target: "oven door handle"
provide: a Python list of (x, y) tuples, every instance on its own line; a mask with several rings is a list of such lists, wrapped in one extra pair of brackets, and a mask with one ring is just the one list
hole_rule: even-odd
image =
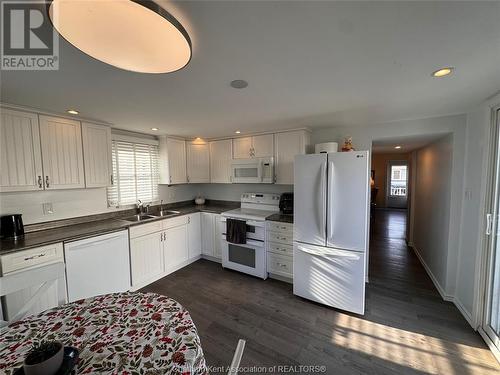
[(264, 242), (261, 241), (249, 240), (244, 244), (233, 243), (229, 241), (227, 241), (225, 236), (222, 236), (222, 240), (226, 242), (229, 244), (245, 247), (265, 247)]

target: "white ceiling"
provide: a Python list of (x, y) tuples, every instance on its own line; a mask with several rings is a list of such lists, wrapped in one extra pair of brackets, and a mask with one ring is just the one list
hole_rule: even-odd
[[(372, 141), (372, 153), (376, 154), (397, 153), (399, 154), (406, 153), (419, 149), (427, 145), (436, 141), (441, 138), (446, 136), (447, 134), (440, 133), (442, 134), (414, 135), (416, 136), (395, 137), (387, 138)], [(395, 146), (401, 146), (401, 149), (395, 149)]]
[[(110, 122), (121, 128), (149, 132), (151, 127), (159, 127), (162, 134), (207, 137), (229, 135), (238, 129), (243, 132), (338, 125), (358, 125), (465, 112), (499, 90), (500, 84), (500, 2), (390, 2), (240, 1), (234, 2), (184, 1), (166, 6), (185, 26), (193, 41), (193, 58), (185, 69), (171, 74), (151, 75), (123, 71), (90, 58), (61, 39), (60, 70), (51, 72), (1, 72), (1, 101), (64, 113), (67, 108), (78, 108), (83, 116)], [(440, 67), (452, 65), (457, 69), (452, 76), (440, 79), (431, 78), (430, 73)], [(241, 91), (231, 88), (228, 83), (234, 79), (246, 79), (250, 85)]]

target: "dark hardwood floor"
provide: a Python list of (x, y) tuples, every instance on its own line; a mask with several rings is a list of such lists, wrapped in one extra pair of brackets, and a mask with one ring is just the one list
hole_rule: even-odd
[[(471, 374), (500, 374), (500, 367), (478, 334), (474, 332), (453, 304), (442, 300), (416, 256), (405, 244), (406, 213), (402, 211), (376, 211), (372, 230), (370, 252), (369, 282), (367, 289), (365, 316), (360, 316), (325, 307), (294, 296), (291, 285), (271, 279), (264, 281), (239, 273), (222, 269), (219, 264), (204, 260), (199, 261), (150, 285), (142, 290), (163, 294), (177, 300), (189, 310), (198, 329), (208, 366), (229, 366), (239, 337), (247, 341), (241, 366), (265, 366), (265, 368), (252, 367), (245, 373), (302, 374), (322, 372), (328, 374)], [(317, 369), (300, 368), (300, 365), (327, 366)], [(277, 366), (298, 366), (290, 369)], [(226, 373), (215, 369), (212, 373)]]

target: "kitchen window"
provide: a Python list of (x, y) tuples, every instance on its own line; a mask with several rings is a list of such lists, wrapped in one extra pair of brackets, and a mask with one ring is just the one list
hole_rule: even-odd
[(158, 166), (159, 150), (158, 141), (146, 139), (137, 141), (123, 140), (127, 137), (122, 137), (112, 140), (112, 147), (113, 185), (107, 189), (108, 206), (113, 207), (134, 204), (139, 200), (146, 202), (152, 202), (158, 200), (159, 167)]

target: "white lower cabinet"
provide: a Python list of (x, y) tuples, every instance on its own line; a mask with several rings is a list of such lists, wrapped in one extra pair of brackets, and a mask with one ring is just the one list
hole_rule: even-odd
[(270, 277), (278, 277), (290, 282), (293, 278), (293, 224), (269, 221), (267, 221), (267, 270)]
[(201, 256), (201, 215), (199, 212), (188, 215), (188, 243), (189, 257), (190, 259)]
[(188, 244), (188, 229), (186, 224), (167, 229), (164, 233), (164, 249), (163, 249), (165, 269), (166, 273), (170, 273), (175, 271), (185, 265), (189, 257)]
[[(21, 272), (26, 272), (26, 277), (29, 277), (29, 270), (55, 263), (64, 263), (63, 246), (62, 242), (49, 245), (4, 255), (0, 257), (0, 263), (2, 271), (2, 275), (6, 275)], [(12, 319), (31, 298), (41, 286), (39, 285), (10, 294), (2, 298), (2, 307), (0, 317), (5, 320)], [(58, 306), (58, 301), (62, 300), (66, 300), (66, 295), (61, 296), (56, 285), (54, 284), (41, 294), (29, 309), (27, 315), (36, 314), (48, 309)]]
[(131, 238), (130, 242), (132, 285), (132, 289), (137, 289), (150, 283), (161, 277), (164, 273), (163, 236), (163, 232), (156, 232), (154, 233), (148, 234), (135, 238)]
[(201, 212), (201, 238), (202, 242), (201, 246), (203, 255), (207, 256), (212, 258), (221, 259), (221, 255), (222, 247), (220, 239), (221, 234), (220, 227), (221, 214), (205, 212)]
[(200, 213), (189, 214), (130, 227), (130, 244), (132, 279), (132, 289), (137, 290), (199, 259), (201, 252), (201, 240)]

